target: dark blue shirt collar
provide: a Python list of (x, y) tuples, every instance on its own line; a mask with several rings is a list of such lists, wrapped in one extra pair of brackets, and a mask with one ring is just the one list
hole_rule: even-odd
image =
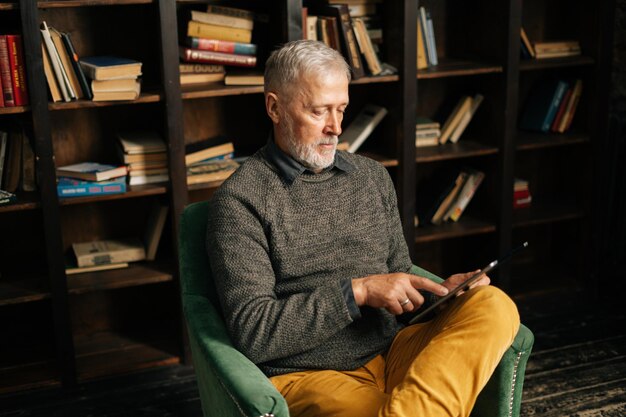
[[(274, 165), (278, 170), (281, 176), (285, 179), (288, 184), (292, 184), (298, 176), (307, 171), (312, 172), (306, 167), (281, 150), (275, 143), (273, 132), (270, 132), (265, 154), (268, 161)], [(342, 152), (337, 151), (332, 165), (324, 170), (325, 172), (335, 168), (345, 172), (352, 172), (356, 167), (346, 159)]]

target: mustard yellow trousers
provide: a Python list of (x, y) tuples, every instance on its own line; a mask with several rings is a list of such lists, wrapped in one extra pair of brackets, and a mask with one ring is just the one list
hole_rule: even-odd
[(292, 417), (412, 417), (469, 416), (478, 395), (489, 379), (504, 353), (512, 343), (520, 324), (516, 306), (508, 296), (494, 286), (483, 286), (471, 290), (454, 299), (429, 322), (408, 326), (399, 332), (388, 351), (376, 357), (364, 366), (352, 371), (304, 371), (277, 376), (270, 379), (286, 400)]

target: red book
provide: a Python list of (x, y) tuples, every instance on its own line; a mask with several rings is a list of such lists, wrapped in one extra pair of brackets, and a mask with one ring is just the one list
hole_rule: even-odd
[(3, 94), (1, 94), (2, 90), (2, 86), (1, 77), (0, 78), (0, 107), (5, 107)]
[(180, 57), (187, 62), (191, 62), (237, 66), (246, 67), (254, 67), (256, 64), (256, 57), (243, 55), (228, 54), (224, 53), (180, 47)]
[(28, 105), (28, 95), (26, 85), (26, 80), (24, 62), (24, 58), (22, 48), (21, 35), (7, 35), (6, 37), (9, 56), (9, 61), (11, 73), (11, 79), (15, 104), (17, 106), (23, 106)]
[(558, 129), (564, 115), (567, 107), (572, 95), (573, 87), (570, 87), (565, 94), (559, 105), (558, 110), (552, 124), (551, 129), (552, 132), (558, 132)]
[(220, 40), (191, 37), (189, 39), (189, 46), (193, 49), (218, 52), (241, 55), (249, 55), (254, 56), (257, 52), (257, 45), (253, 44)]
[(5, 107), (14, 107), (15, 105), (11, 76), (11, 72), (9, 58), (9, 50), (7, 46), (7, 35), (0, 35), (0, 79), (2, 82), (2, 94)]

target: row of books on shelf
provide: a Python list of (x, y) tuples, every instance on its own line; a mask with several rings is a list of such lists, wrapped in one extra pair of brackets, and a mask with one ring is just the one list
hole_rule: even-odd
[[(166, 146), (161, 137), (155, 132), (134, 131), (118, 133), (118, 163), (114, 164), (95, 162), (85, 162), (57, 167), (57, 192), (60, 197), (75, 197), (124, 193), (128, 190), (128, 186), (161, 183), (169, 181)], [(234, 159), (234, 147), (232, 142), (221, 136), (187, 145), (185, 159), (188, 185), (224, 180), (234, 172), (239, 165), (238, 161)]]
[(541, 79), (532, 87), (525, 103), (523, 112), (520, 119), (520, 128), (526, 130), (542, 132), (564, 133), (570, 129), (583, 91), (583, 83), (581, 79), (569, 80), (554, 78)]
[(578, 40), (535, 41), (531, 43), (531, 41), (523, 27), (522, 26), (520, 36), (520, 53), (522, 58), (527, 59), (543, 59), (568, 57), (581, 55), (581, 47)]
[(25, 72), (23, 48), (21, 35), (17, 34), (0, 35), (0, 86), (2, 93), (0, 96), (0, 107), (7, 107), (24, 106), (29, 104), (27, 85)]
[(442, 126), (439, 122), (424, 116), (418, 116), (416, 122), (415, 143), (417, 147), (423, 147), (434, 146), (447, 143), (447, 142), (456, 143), (464, 132), (477, 111), (484, 98), (480, 93), (473, 96), (462, 96), (446, 119)]
[(133, 100), (138, 98), (141, 90), (141, 84), (140, 80), (142, 63), (133, 59), (111, 56), (96, 56), (80, 58), (73, 44), (70, 34), (49, 26), (44, 20), (40, 27), (42, 38), (42, 54), (44, 70), (52, 102), (68, 102), (73, 100), (82, 99), (97, 101), (122, 100)]
[(426, 69), (430, 67), (438, 65), (438, 56), (435, 37), (433, 20), (430, 11), (421, 5), (418, 9), (417, 34), (417, 69)]
[[(5, 130), (0, 130), (0, 189), (10, 194), (15, 194), (18, 190), (28, 192), (37, 190), (35, 163), (35, 157), (30, 139), (26, 132), (18, 126)], [(0, 204), (6, 204), (16, 201), (6, 193)]]
[(126, 238), (73, 243), (71, 253), (68, 253), (66, 261), (66, 275), (72, 275), (82, 273), (115, 269), (128, 268), (130, 263), (142, 261), (155, 261), (158, 247), (169, 211), (169, 207), (156, 201), (149, 210), (143, 232), (143, 236), (139, 237), (135, 236)]

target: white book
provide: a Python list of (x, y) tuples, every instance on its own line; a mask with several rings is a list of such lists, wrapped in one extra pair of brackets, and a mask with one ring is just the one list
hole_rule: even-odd
[(360, 112), (350, 125), (345, 130), (340, 137), (338, 141), (347, 143), (348, 145), (347, 151), (353, 153), (357, 151), (362, 144), (368, 137), (384, 117), (387, 113), (387, 111), (384, 107), (372, 104), (367, 104)]
[(476, 94), (472, 100), (469, 110), (464, 114), (456, 128), (454, 130), (449, 139), (453, 143), (457, 142), (469, 123), (472, 119), (484, 98), (481, 94)]
[(317, 23), (318, 17), (316, 16), (307, 16), (307, 39), (310, 40), (317, 41), (318, 39), (317, 28)]
[(430, 56), (431, 64), (434, 66), (438, 65), (438, 57), (436, 47), (436, 43), (435, 39), (433, 22), (431, 17), (430, 12), (427, 12), (428, 37), (429, 48), (428, 48)]

